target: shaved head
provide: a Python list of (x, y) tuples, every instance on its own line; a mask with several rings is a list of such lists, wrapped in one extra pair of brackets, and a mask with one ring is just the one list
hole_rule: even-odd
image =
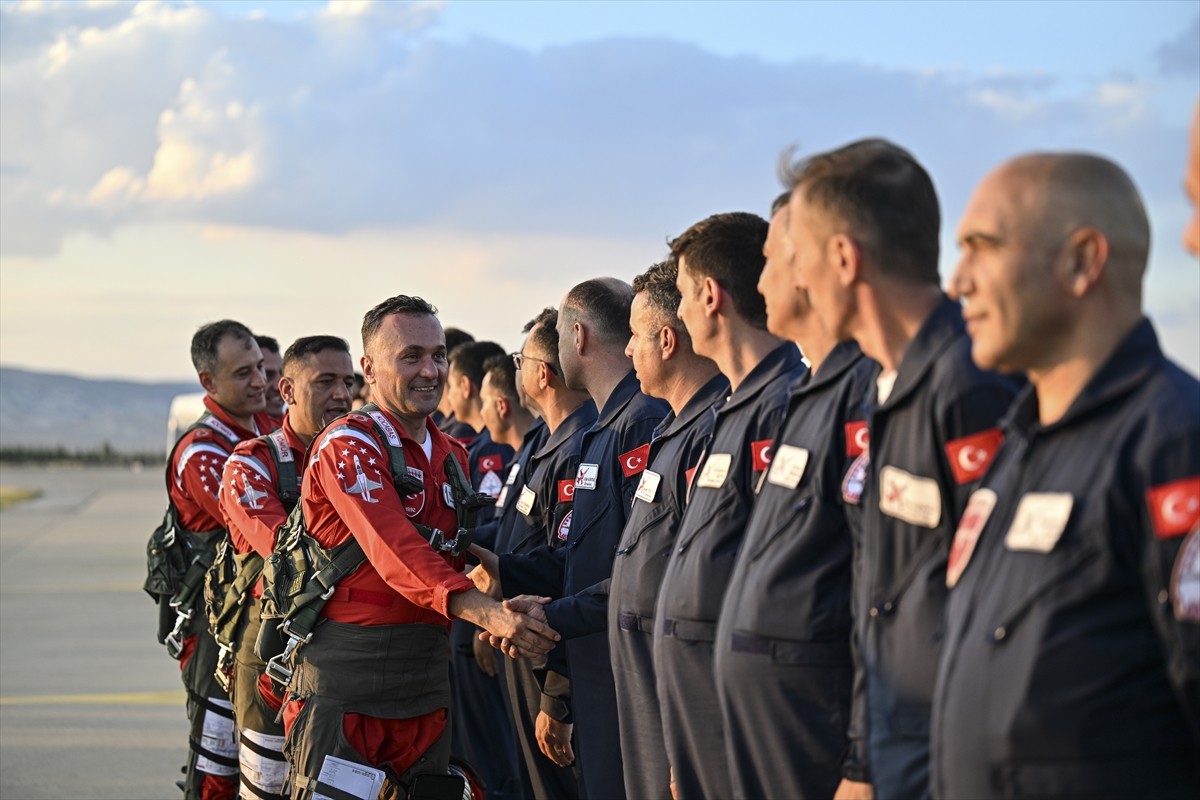
[(1022, 156), (1000, 167), (991, 177), (1007, 184), (1015, 203), (1020, 204), (1022, 223), (1037, 227), (1030, 234), (1052, 246), (1082, 228), (1094, 228), (1108, 241), (1109, 250), (1107, 274), (1115, 290), (1141, 304), (1142, 280), (1148, 260), (1150, 241), (1149, 220), (1138, 190), (1126, 172), (1113, 162), (1098, 156), (1080, 153), (1044, 153)]

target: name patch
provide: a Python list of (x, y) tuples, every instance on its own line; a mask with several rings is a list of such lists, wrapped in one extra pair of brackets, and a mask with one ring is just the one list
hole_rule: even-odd
[(579, 466), (575, 482), (575, 488), (590, 491), (596, 488), (598, 476), (598, 464), (581, 463)]
[(635, 493), (635, 498), (647, 503), (654, 502), (659, 484), (661, 480), (661, 475), (648, 469), (643, 471), (639, 484)]
[(521, 491), (516, 508), (522, 515), (528, 516), (532, 510), (536, 499), (536, 495), (528, 486), (524, 486)]
[(1065, 531), (1073, 505), (1073, 496), (1068, 493), (1034, 493), (1030, 492), (1021, 498), (1012, 524), (1005, 537), (1005, 545), (1009, 550), (1049, 553)]
[(705, 461), (696, 482), (698, 488), (720, 488), (725, 481), (730, 469), (732, 458), (731, 454), (723, 453), (711, 453)]
[(777, 447), (771, 463), (767, 479), (769, 483), (789, 489), (796, 489), (804, 473), (810, 454), (807, 449), (780, 443)]
[(880, 474), (880, 493), (879, 508), (885, 514), (920, 527), (935, 528), (940, 522), (942, 512), (940, 489), (936, 481), (932, 479), (913, 475), (901, 469), (889, 465), (883, 467)]

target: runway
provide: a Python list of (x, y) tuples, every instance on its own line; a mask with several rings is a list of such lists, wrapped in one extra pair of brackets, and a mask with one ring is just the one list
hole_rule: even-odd
[(43, 496), (0, 512), (0, 797), (9, 800), (41, 798), (182, 798), (174, 783), (187, 756), (187, 726), (178, 667), (155, 638), (156, 608), (142, 590), (146, 540), (165, 510), (165, 489), (160, 466), (140, 472), (117, 468), (21, 468), (0, 465), (0, 484), (41, 490)]

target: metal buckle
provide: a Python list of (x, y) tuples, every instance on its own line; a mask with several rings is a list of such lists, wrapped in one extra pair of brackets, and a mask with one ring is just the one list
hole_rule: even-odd
[(279, 626), (279, 631), (288, 637), (288, 641), (283, 652), (268, 660), (264, 671), (269, 677), (283, 688), (286, 688), (293, 674), (293, 668), (286, 663), (293, 660), (295, 652), (303, 645), (308, 643), (312, 637), (311, 631), (302, 638), (290, 630), (290, 621), (286, 621)]
[[(185, 611), (180, 610), (177, 614), (176, 622), (172, 630), (165, 638), (164, 643), (170, 656), (176, 660), (180, 660), (184, 647), (185, 629), (192, 615), (191, 610)], [(172, 606), (178, 608), (177, 604), (172, 601)]]
[(218, 683), (226, 693), (229, 693), (232, 682), (232, 677), (235, 666), (234, 652), (232, 646), (218, 642), (219, 652), (214, 676)]

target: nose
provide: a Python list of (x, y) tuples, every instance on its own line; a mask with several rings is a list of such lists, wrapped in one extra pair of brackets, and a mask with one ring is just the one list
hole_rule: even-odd
[(267, 383), (265, 369), (261, 366), (253, 371), (252, 378), (252, 388), (265, 387)]
[(969, 269), (965, 257), (960, 259), (953, 274), (951, 276), (947, 289), (947, 293), (951, 299), (957, 302), (972, 292), (974, 288), (970, 280)]
[(632, 358), (633, 353), (634, 345), (633, 337), (631, 336), (626, 346), (624, 353), (627, 358)]
[(351, 388), (343, 381), (336, 382), (333, 394), (332, 399), (344, 401), (348, 403), (351, 398)]
[(432, 357), (427, 357), (422, 360), (419, 373), (423, 377), (431, 379), (437, 379), (439, 372), (439, 366)]

